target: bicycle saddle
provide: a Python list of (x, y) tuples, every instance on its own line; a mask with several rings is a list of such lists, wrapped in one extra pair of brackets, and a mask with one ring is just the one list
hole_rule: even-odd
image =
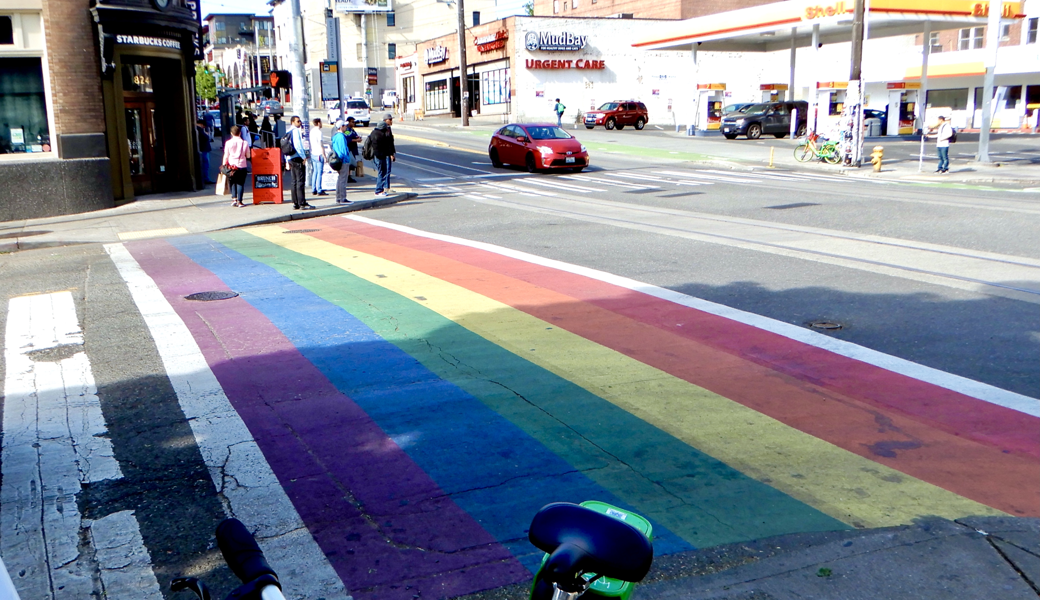
[(591, 573), (630, 582), (642, 581), (652, 565), (653, 551), (650, 541), (637, 529), (620, 520), (578, 505), (567, 503), (552, 503), (544, 507), (535, 515), (528, 533), (533, 546), (551, 554), (542, 571), (549, 582), (565, 583), (573, 581), (582, 573)]

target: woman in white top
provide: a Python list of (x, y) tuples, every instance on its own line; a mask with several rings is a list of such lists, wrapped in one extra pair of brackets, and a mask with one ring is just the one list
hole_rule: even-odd
[(243, 198), (248, 162), (251, 155), (249, 144), (242, 136), (243, 130), (239, 125), (231, 126), (230, 132), (231, 136), (224, 146), (224, 153), (221, 165), (230, 167), (231, 171), (225, 176), (229, 177), (232, 198), (234, 207), (244, 207)]
[(309, 133), (310, 152), (309, 156), (310, 163), (308, 173), (309, 182), (313, 194), (318, 195), (327, 195), (322, 188), (322, 177), (325, 159), (325, 153), (322, 136), (322, 121), (318, 118), (314, 118)]

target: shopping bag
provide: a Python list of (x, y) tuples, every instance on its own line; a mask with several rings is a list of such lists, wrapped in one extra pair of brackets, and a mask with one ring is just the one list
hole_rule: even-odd
[(216, 186), (216, 195), (221, 196), (230, 195), (230, 183), (229, 176), (222, 173), (218, 175)]
[(355, 177), (364, 177), (364, 164), (362, 161), (358, 161), (355, 167), (355, 172), (356, 170)]
[(349, 175), (349, 170), (345, 170), (337, 171), (332, 169), (329, 163), (325, 163), (323, 169), (321, 176), (321, 188), (325, 190), (332, 190), (336, 189), (337, 181), (339, 176), (345, 176)]

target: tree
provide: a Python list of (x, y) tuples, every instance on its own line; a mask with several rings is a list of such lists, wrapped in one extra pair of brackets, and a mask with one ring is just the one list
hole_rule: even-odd
[(209, 71), (208, 65), (199, 64), (197, 65), (195, 77), (196, 83), (196, 94), (198, 97), (208, 101), (216, 100), (217, 96), (216, 91), (216, 81), (213, 75)]
[(524, 10), (526, 15), (530, 16), (534, 16), (534, 0), (530, 0), (522, 6)]

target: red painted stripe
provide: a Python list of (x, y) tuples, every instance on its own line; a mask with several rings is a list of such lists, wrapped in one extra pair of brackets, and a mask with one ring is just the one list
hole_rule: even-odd
[[(982, 503), (1016, 515), (1040, 515), (1040, 492), (1034, 484), (1040, 477), (1040, 465), (1028, 457), (1016, 455), (939, 430), (891, 410), (877, 408), (854, 397), (776, 371), (770, 367), (618, 313), (551, 290), (574, 275), (526, 263), (515, 265), (528, 277), (538, 273), (543, 287), (425, 250), (444, 250), (448, 244), (343, 220), (329, 224), (343, 232), (325, 230), (311, 234), (318, 238), (382, 257), (487, 296), (740, 403), (802, 431), (877, 462)], [(657, 299), (623, 290), (628, 306), (636, 308), (657, 304)], [(683, 328), (696, 327), (689, 317), (697, 310), (678, 307)], [(450, 253), (460, 252), (471, 259), (485, 252), (457, 246)], [(743, 325), (726, 333), (731, 337), (758, 331)], [(791, 341), (788, 353), (814, 348)], [(408, 244), (401, 244), (379, 239), (385, 233)], [(876, 380), (884, 380), (883, 370), (872, 367)], [(871, 386), (874, 380), (856, 380), (854, 386)], [(711, 324), (721, 330), (725, 324), (740, 325), (728, 321)], [(351, 235), (351, 230), (364, 230), (365, 235)], [(522, 263), (491, 254), (508, 262)], [(620, 291), (612, 285), (614, 296)]]
[(741, 323), (587, 277), (571, 274), (493, 253), (403, 233), (349, 220), (346, 225), (336, 224), (338, 228), (449, 258), (533, 284), (600, 307), (769, 368), (784, 374), (857, 399), (884, 411), (893, 411), (955, 435), (1010, 452), (1040, 459), (1040, 419), (844, 356)]
[(801, 17), (797, 17), (762, 23), (758, 23), (697, 33), (658, 40), (633, 44), (633, 47), (640, 47), (663, 43), (690, 40), (694, 38), (703, 37), (724, 33), (748, 30), (790, 23), (798, 23), (802, 22)]

